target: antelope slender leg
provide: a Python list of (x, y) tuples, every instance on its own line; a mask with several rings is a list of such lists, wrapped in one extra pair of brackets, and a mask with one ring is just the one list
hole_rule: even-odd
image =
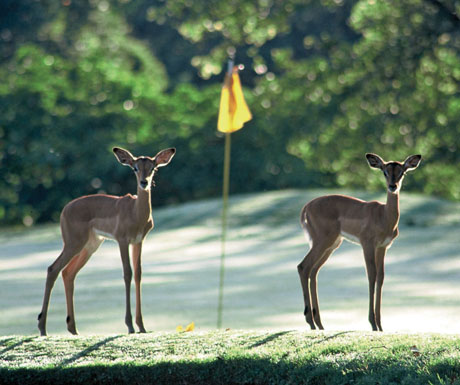
[(38, 317), (38, 328), (42, 337), (47, 335), (46, 329), (47, 315), (51, 293), (57, 278), (62, 269), (67, 265), (72, 258), (80, 253), (81, 249), (80, 247), (65, 247), (57, 259), (48, 267), (43, 302), (41, 311)]
[(141, 306), (141, 278), (142, 274), (141, 261), (142, 243), (132, 245), (132, 256), (134, 272), (134, 277), (136, 293), (136, 312), (135, 321), (141, 333), (145, 333), (146, 331), (144, 326), (143, 321)]
[(315, 264), (311, 272), (310, 277), (310, 290), (312, 302), (312, 310), (314, 321), (320, 330), (324, 330), (324, 328), (321, 321), (319, 303), (317, 285), (317, 276), (321, 268), (325, 263), (333, 252), (341, 244), (341, 240), (336, 246), (327, 250), (326, 251), (323, 256), (319, 261), (319, 262)]
[(365, 260), (368, 279), (369, 285), (369, 308), (368, 319), (372, 327), (373, 331), (377, 331), (378, 330), (375, 317), (375, 306), (374, 308), (375, 300), (376, 273), (375, 258), (375, 252), (373, 247), (369, 247), (363, 246)]
[(375, 314), (376, 324), (379, 331), (383, 331), (381, 324), (381, 309), (382, 291), (384, 279), (384, 259), (386, 252), (386, 248), (380, 248), (376, 250), (376, 266), (377, 270), (376, 277), (376, 289), (375, 310)]
[(322, 259), (325, 252), (326, 252), (326, 248), (322, 245), (318, 245), (313, 244), (312, 248), (302, 261), (297, 267), (302, 287), (304, 299), (305, 308), (304, 313), (306, 321), (310, 326), (313, 331), (316, 327), (313, 319), (313, 315), (312, 298), (310, 290), (310, 279), (312, 271), (317, 261)]
[(132, 277), (132, 271), (129, 258), (129, 243), (119, 242), (120, 253), (122, 261), (124, 278), (125, 285), (126, 301), (125, 324), (127, 325), (129, 333), (134, 333), (134, 329), (133, 327), (131, 309), (130, 292)]
[(68, 330), (71, 334), (76, 335), (78, 334), (76, 327), (73, 296), (74, 296), (74, 284), (75, 278), (80, 269), (85, 265), (88, 260), (90, 256), (87, 249), (83, 249), (79, 254), (72, 259), (62, 272), (62, 276), (64, 284), (65, 290), (66, 299), (67, 307), (67, 317), (66, 321)]

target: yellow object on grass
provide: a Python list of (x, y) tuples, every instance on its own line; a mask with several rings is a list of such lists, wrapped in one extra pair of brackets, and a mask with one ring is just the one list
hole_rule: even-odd
[(190, 332), (194, 330), (195, 326), (194, 322), (191, 322), (191, 323), (187, 325), (185, 329), (184, 329), (182, 325), (180, 325), (176, 327), (176, 331), (180, 333), (181, 332)]

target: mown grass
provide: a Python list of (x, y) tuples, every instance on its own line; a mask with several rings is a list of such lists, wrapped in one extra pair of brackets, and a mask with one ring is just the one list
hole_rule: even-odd
[(0, 384), (32, 383), (37, 384), (112, 384), (116, 383), (129, 384), (392, 384), (460, 384), (460, 335), (340, 332), (260, 331), (218, 331), (183, 333), (150, 333), (143, 335), (122, 335), (79, 337), (21, 337), (13, 336), (0, 338)]
[[(263, 329), (280, 330), (305, 328), (304, 305), (296, 266), (309, 250), (299, 224), (299, 212), (304, 203), (325, 193), (346, 193), (364, 199), (385, 199), (384, 193), (376, 194), (338, 190), (287, 190), (235, 196), (231, 197), (227, 240), (223, 326), (235, 329)], [(384, 331), (435, 332), (459, 333), (460, 263), (458, 241), (460, 218), (460, 204), (409, 193), (403, 191), (401, 195), (401, 212), (400, 235), (386, 255), (382, 313)], [(194, 321), (200, 331), (216, 328), (221, 244), (221, 199), (211, 199), (153, 210), (156, 227), (148, 236), (143, 247), (143, 312), (146, 329), (152, 331), (174, 331), (177, 325)], [(0, 335), (29, 335), (37, 333), (37, 316), (40, 311), (47, 268), (59, 254), (62, 248), (59, 226), (55, 224), (19, 230), (1, 229), (0, 234)], [(77, 276), (75, 292), (77, 327), (81, 334), (115, 334), (124, 332), (125, 291), (118, 246), (115, 242), (106, 241)], [(371, 330), (367, 321), (368, 287), (362, 251), (359, 246), (344, 242), (324, 266), (319, 275), (319, 294), (323, 324), (327, 330)], [(65, 297), (62, 280), (58, 278), (52, 294), (47, 326), (49, 334), (67, 334)]]
[[(367, 330), (367, 283), (361, 250), (357, 245), (343, 244), (320, 273), (319, 288), (323, 322), (330, 332), (309, 332), (302, 313), (303, 305), (296, 267), (308, 249), (298, 222), (298, 214), (303, 203), (326, 192), (289, 190), (232, 197), (226, 260), (224, 325), (232, 330), (215, 331), (220, 250), (220, 200), (209, 200), (155, 210), (156, 228), (145, 242), (143, 249), (143, 314), (147, 329), (165, 331), (138, 335), (117, 334), (124, 332), (124, 288), (117, 245), (109, 242), (102, 246), (78, 276), (75, 296), (78, 326), (82, 336), (68, 336), (65, 327), (66, 310), (62, 282), (58, 280), (53, 293), (48, 321), (49, 338), (34, 337), (47, 267), (61, 251), (58, 225), (39, 227), (25, 231), (10, 230), (0, 233), (0, 309), (0, 384), (351, 384), (460, 384), (460, 334), (401, 334), (394, 331), (410, 331), (458, 333), (460, 263), (458, 248), (459, 204), (405, 193), (401, 197), (401, 234), (387, 254), (383, 309), (384, 330), (394, 333), (351, 332), (347, 330)], [(177, 325), (195, 321), (197, 332), (173, 333)], [(383, 198), (374, 194), (352, 194), (365, 199)]]

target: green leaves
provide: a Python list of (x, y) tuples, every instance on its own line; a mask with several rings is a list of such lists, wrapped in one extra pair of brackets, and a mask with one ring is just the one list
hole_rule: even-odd
[[(234, 165), (243, 171), (231, 185), (235, 192), (292, 187), (336, 186), (382, 188), (377, 177), (363, 178), (365, 152), (377, 152), (387, 159), (402, 159), (416, 151), (425, 157), (418, 174), (407, 180), (405, 187), (460, 200), (458, 166), (460, 141), (460, 43), (457, 1), (321, 0), (264, 0), (249, 2), (243, 0), (196, 2), (186, 0), (97, 2), (77, 1), (30, 5), (24, 0), (17, 0), (15, 9), (8, 8), (0, 36), (0, 77), (5, 80), (0, 84), (0, 205), (1, 222), (20, 222), (26, 214), (40, 221), (57, 218), (64, 201), (78, 195), (101, 191), (116, 193), (127, 192), (134, 186), (111, 161), (109, 148), (115, 144), (148, 152), (173, 145), (178, 148), (177, 167), (164, 187), (158, 182), (158, 195), (174, 187), (174, 199), (181, 200), (220, 194), (221, 140), (215, 132), (219, 93), (228, 55), (236, 52), (236, 61), (245, 65), (241, 78), (254, 119), (243, 133), (235, 136)], [(96, 190), (90, 182), (97, 177), (103, 183)]]

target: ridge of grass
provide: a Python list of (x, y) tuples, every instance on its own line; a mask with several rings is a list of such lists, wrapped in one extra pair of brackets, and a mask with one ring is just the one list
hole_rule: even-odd
[(168, 333), (162, 332), (132, 335), (120, 335), (76, 337), (54, 336), (50, 337), (12, 336), (0, 337), (0, 384), (46, 383), (75, 384), (235, 384), (460, 384), (460, 335), (344, 332), (270, 331), (227, 330), (189, 333)]

